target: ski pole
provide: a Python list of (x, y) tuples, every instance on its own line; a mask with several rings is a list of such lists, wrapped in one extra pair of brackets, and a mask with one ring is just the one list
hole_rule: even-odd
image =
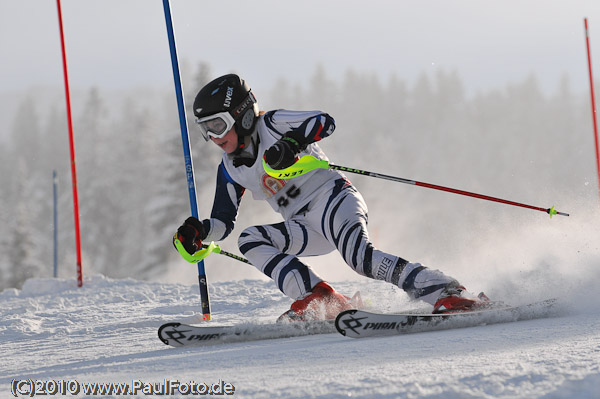
[(368, 176), (428, 188), (481, 199), (544, 212), (549, 214), (551, 218), (555, 215), (569, 216), (569, 214), (556, 211), (553, 206), (550, 208), (545, 208), (534, 206), (489, 196), (437, 185), (383, 174), (363, 170), (349, 167), (332, 164), (325, 160), (321, 160), (309, 155), (305, 155), (295, 163), (289, 167), (281, 170), (272, 169), (263, 158), (263, 165), (266, 172), (271, 176), (280, 179), (289, 179), (300, 176), (315, 169), (327, 169), (336, 170)]

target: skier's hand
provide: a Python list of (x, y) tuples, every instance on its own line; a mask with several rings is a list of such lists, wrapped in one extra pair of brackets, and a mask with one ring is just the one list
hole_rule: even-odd
[(201, 221), (194, 217), (189, 217), (184, 223), (183, 225), (178, 228), (176, 236), (188, 253), (193, 254), (198, 251), (202, 244), (202, 240), (206, 237), (206, 233), (203, 225)]
[(297, 161), (296, 154), (300, 152), (301, 144), (293, 138), (284, 136), (269, 148), (265, 151), (264, 158), (266, 163), (272, 168), (277, 170), (284, 169), (294, 164)]

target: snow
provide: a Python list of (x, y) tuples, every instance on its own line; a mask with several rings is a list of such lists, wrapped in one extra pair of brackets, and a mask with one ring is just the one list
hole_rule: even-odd
[[(191, 285), (111, 279), (98, 275), (85, 278), (83, 288), (77, 288), (74, 279), (29, 279), (21, 290), (7, 289), (0, 293), (0, 390), (5, 398), (10, 395), (13, 379), (52, 380), (75, 380), (81, 383), (106, 382), (125, 382), (161, 383), (170, 380), (231, 384), (236, 388), (232, 397), (249, 398), (533, 398), (568, 398), (591, 399), (600, 397), (600, 312), (594, 304), (583, 306), (585, 295), (598, 291), (596, 287), (584, 295), (566, 295), (571, 300), (561, 299), (569, 310), (551, 318), (391, 337), (358, 340), (331, 334), (202, 347), (170, 348), (157, 338), (157, 327), (168, 321), (198, 322), (199, 306), (198, 285)], [(281, 294), (270, 281), (242, 280), (209, 284), (214, 324), (269, 322), (289, 307), (290, 301)], [(396, 310), (414, 307), (401, 292), (379, 282), (362, 280), (335, 283), (337, 290), (349, 294), (358, 289), (378, 307)], [(596, 286), (597, 278), (592, 278), (590, 286)]]

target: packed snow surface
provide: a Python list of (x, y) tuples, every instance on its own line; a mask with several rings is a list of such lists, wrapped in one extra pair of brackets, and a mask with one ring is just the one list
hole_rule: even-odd
[[(21, 290), (8, 289), (0, 293), (0, 391), (3, 397), (11, 397), (16, 380), (98, 383), (154, 384), (158, 387), (168, 381), (195, 382), (197, 386), (225, 387), (232, 397), (247, 398), (530, 398), (573, 398), (588, 399), (600, 397), (600, 311), (597, 305), (583, 306), (583, 296), (566, 295), (563, 300), (565, 311), (552, 318), (381, 338), (353, 339), (331, 334), (201, 347), (173, 348), (165, 345), (157, 338), (157, 329), (163, 322), (178, 321), (198, 323), (199, 305), (198, 286), (109, 279), (102, 276), (87, 277), (80, 289), (72, 279), (30, 279)], [(243, 280), (213, 283), (210, 288), (213, 324), (269, 323), (289, 307), (290, 301), (281, 294), (270, 281)], [(388, 312), (416, 307), (401, 292), (379, 281), (336, 282), (338, 291), (350, 294), (359, 289), (372, 305)], [(138, 389), (136, 397), (150, 397)], [(75, 397), (87, 397), (81, 390)]]

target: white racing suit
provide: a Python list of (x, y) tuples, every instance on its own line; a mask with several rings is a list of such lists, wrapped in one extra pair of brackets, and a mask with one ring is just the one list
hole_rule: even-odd
[(264, 171), (261, 159), (264, 152), (288, 131), (302, 131), (309, 145), (298, 156), (310, 154), (320, 159), (328, 159), (315, 142), (330, 135), (335, 128), (334, 120), (327, 114), (317, 111), (306, 112), (278, 110), (268, 112), (260, 117), (246, 151), (259, 155), (252, 165), (234, 166), (234, 157), (225, 153), (218, 169), (216, 192), (211, 217), (203, 221), (207, 236), (204, 241), (219, 241), (228, 236), (233, 229), (241, 199), (246, 189), (252, 192), (255, 199), (265, 200), (284, 217), (284, 222), (274, 224), (249, 227), (242, 232), (238, 242), (240, 250), (256, 268), (273, 280), (284, 294), (295, 300), (302, 298), (322, 279), (306, 264), (299, 257), (323, 255), (337, 249), (347, 264), (357, 273), (370, 278), (387, 281), (403, 289), (410, 297), (420, 299), (433, 304), (447, 285), (455, 280), (438, 271), (427, 268), (418, 263), (411, 263), (397, 256), (376, 249), (369, 240), (367, 228), (367, 207), (362, 196), (342, 173), (332, 170), (318, 169), (289, 180), (274, 179)]

